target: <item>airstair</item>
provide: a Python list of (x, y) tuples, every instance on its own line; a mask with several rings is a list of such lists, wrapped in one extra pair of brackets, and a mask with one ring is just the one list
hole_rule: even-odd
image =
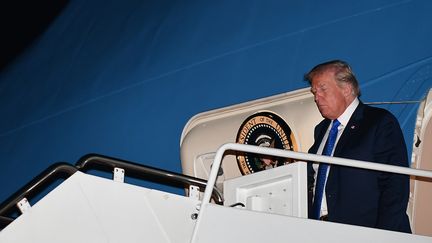
[[(314, 161), (411, 175), (421, 178), (432, 178), (432, 171), (406, 168), (352, 160), (315, 155), (279, 149), (229, 143), (218, 148), (208, 181), (121, 160), (98, 155), (87, 156), (74, 166), (64, 163), (57, 164), (40, 175), (1, 205), (0, 212), (3, 228), (0, 234), (0, 242), (30, 242), (34, 243), (65, 242), (173, 242), (177, 243), (188, 242), (285, 242), (289, 241), (304, 242), (432, 242), (432, 237), (362, 227), (307, 219), (306, 208), (306, 165), (304, 161)], [(223, 195), (214, 187), (223, 157), (234, 151), (262, 154), (294, 159), (298, 162), (226, 181)], [(123, 179), (125, 175), (137, 178), (160, 181), (188, 189), (188, 195), (184, 196), (125, 183)], [(59, 176), (66, 179), (33, 205), (28, 203), (30, 197), (53, 181)], [(86, 173), (89, 168), (113, 172), (113, 180)], [(10, 216), (17, 206), (22, 214), (15, 218)]]

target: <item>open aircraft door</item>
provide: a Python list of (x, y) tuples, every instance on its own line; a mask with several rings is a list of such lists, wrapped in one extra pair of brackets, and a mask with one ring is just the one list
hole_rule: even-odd
[[(322, 118), (314, 102), (313, 96), (308, 88), (294, 91), (206, 112), (198, 114), (191, 118), (184, 128), (181, 138), (181, 157), (183, 173), (204, 179), (208, 178), (216, 150), (223, 144), (231, 142), (282, 148), (302, 152), (307, 152), (313, 142), (313, 127), (320, 122)], [(415, 128), (411, 168), (432, 170), (432, 114), (432, 89), (419, 106)], [(432, 236), (432, 210), (430, 206), (432, 202), (432, 181), (425, 178), (413, 178), (411, 182), (411, 192), (408, 213), (410, 217), (413, 232), (422, 235)], [(249, 154), (240, 154), (234, 152), (225, 156), (216, 183), (216, 187), (223, 192), (223, 181), (287, 163), (292, 161), (280, 161), (276, 158), (259, 157)]]
[[(298, 90), (235, 105), (198, 114), (191, 118), (183, 129), (181, 140), (181, 157), (183, 173), (204, 179), (208, 178), (211, 166), (217, 149), (225, 143), (234, 143), (251, 144), (259, 146), (282, 148), (295, 151), (306, 152), (313, 143), (313, 128), (322, 118), (315, 104), (309, 88)], [(234, 152), (224, 157), (221, 169), (215, 186), (222, 191), (225, 180), (279, 166), (290, 162), (278, 158), (260, 157), (250, 154), (243, 154)]]
[[(421, 103), (418, 110), (414, 135), (414, 139), (412, 159), (412, 168), (427, 170), (432, 170), (432, 92), (432, 88), (425, 99)], [(431, 207), (432, 203), (432, 180), (424, 178), (412, 178), (411, 183), (411, 193), (409, 209), (411, 212), (411, 219), (412, 229), (416, 234), (432, 236), (432, 211)]]

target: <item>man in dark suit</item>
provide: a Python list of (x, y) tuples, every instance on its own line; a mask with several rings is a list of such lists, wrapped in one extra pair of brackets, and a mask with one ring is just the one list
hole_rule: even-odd
[[(310, 153), (323, 154), (331, 156), (368, 161), (399, 166), (408, 166), (407, 151), (402, 132), (396, 118), (386, 110), (365, 105), (358, 99), (360, 92), (358, 82), (347, 62), (336, 60), (317, 65), (304, 78), (310, 83), (316, 104), (324, 120), (315, 127), (314, 136), (315, 141), (309, 151)], [(318, 164), (308, 163), (309, 217), (336, 222), (411, 233), (409, 221), (406, 212), (409, 194), (409, 177), (404, 175), (334, 165), (330, 166), (323, 164), (322, 176), (318, 175)], [(326, 141), (334, 134), (335, 144), (327, 154), (329, 146)], [(317, 189), (315, 185), (323, 181), (323, 189)], [(333, 124), (335, 124), (335, 132), (330, 131)], [(314, 194), (319, 191), (324, 191), (321, 199), (320, 193)], [(324, 165), (329, 167), (324, 169)]]

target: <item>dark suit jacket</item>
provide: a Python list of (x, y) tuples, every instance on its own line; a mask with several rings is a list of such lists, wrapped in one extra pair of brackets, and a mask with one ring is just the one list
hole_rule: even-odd
[[(406, 212), (409, 194), (409, 177), (404, 175), (332, 165), (328, 177), (326, 187), (326, 197), (328, 209), (328, 221), (406, 232), (411, 232), (408, 217)], [(397, 120), (391, 113), (386, 110), (365, 105), (360, 102), (344, 130), (336, 146), (333, 156), (407, 167), (408, 163), (406, 147), (401, 129)], [(308, 153), (316, 153), (323, 137), (331, 121), (325, 119), (315, 127), (314, 135), (315, 141)], [(310, 216), (312, 201), (312, 191), (314, 183), (314, 171), (310, 162), (308, 168), (309, 210)]]

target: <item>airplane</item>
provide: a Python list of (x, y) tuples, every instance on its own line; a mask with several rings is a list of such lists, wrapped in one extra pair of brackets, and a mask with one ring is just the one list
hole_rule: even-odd
[[(417, 145), (422, 144), (418, 115), (426, 106), (427, 96), (432, 84), (431, 74), (432, 52), (429, 42), (432, 32), (429, 14), (432, 4), (425, 0), (399, 1), (335, 1), (328, 3), (313, 1), (290, 2), (274, 1), (241, 3), (229, 1), (189, 3), (151, 1), (139, 2), (70, 1), (45, 32), (33, 44), (0, 74), (0, 109), (4, 115), (0, 123), (0, 156), (2, 163), (0, 201), (4, 200), (53, 163), (61, 161), (74, 162), (89, 153), (101, 154), (176, 172), (185, 172), (181, 150), (185, 126), (198, 114), (251, 101), (281, 96), (308, 86), (302, 76), (313, 66), (326, 60), (341, 59), (350, 63), (359, 79), (362, 101), (388, 109), (397, 117), (403, 130), (409, 154), (415, 158)], [(154, 183), (131, 180), (135, 184), (184, 195), (184, 190)], [(301, 118), (312, 128), (317, 118), (305, 113), (283, 115)], [(303, 151), (307, 149), (306, 143), (301, 145)]]
[[(288, 239), (304, 242), (363, 242), (370, 239), (379, 242), (430, 242), (430, 211), (429, 206), (432, 172), (426, 169), (431, 166), (427, 148), (431, 141), (429, 134), (430, 130), (432, 91), (428, 94), (418, 118), (421, 122), (416, 133), (422, 141), (416, 146), (415, 159), (416, 169), (309, 154), (303, 151), (311, 141), (311, 133), (308, 128), (314, 119), (320, 119), (311, 92), (307, 88), (198, 114), (189, 120), (181, 135), (181, 151), (183, 174), (178, 174), (119, 159), (98, 155), (86, 155), (75, 166), (65, 163), (58, 163), (30, 183), (10, 201), (0, 206), (0, 215), (3, 223), (7, 214), (16, 206), (22, 214), (11, 220), (0, 233), (0, 242), (139, 242), (143, 240), (154, 242), (261, 242), (266, 239), (275, 242), (284, 242)], [(303, 161), (315, 161), (411, 175), (413, 181), (408, 211), (415, 234), (410, 234), (330, 222), (307, 219), (307, 198), (306, 165)], [(186, 185), (187, 193), (183, 196), (125, 183), (125, 175), (145, 179), (162, 177), (165, 183)], [(43, 191), (45, 184), (58, 178), (58, 174), (67, 174), (64, 181), (32, 206), (27, 198), (32, 195), (34, 190)], [(87, 174), (91, 168), (112, 172), (112, 180)], [(311, 114), (311, 119), (288, 115), (305, 113), (305, 112)]]

